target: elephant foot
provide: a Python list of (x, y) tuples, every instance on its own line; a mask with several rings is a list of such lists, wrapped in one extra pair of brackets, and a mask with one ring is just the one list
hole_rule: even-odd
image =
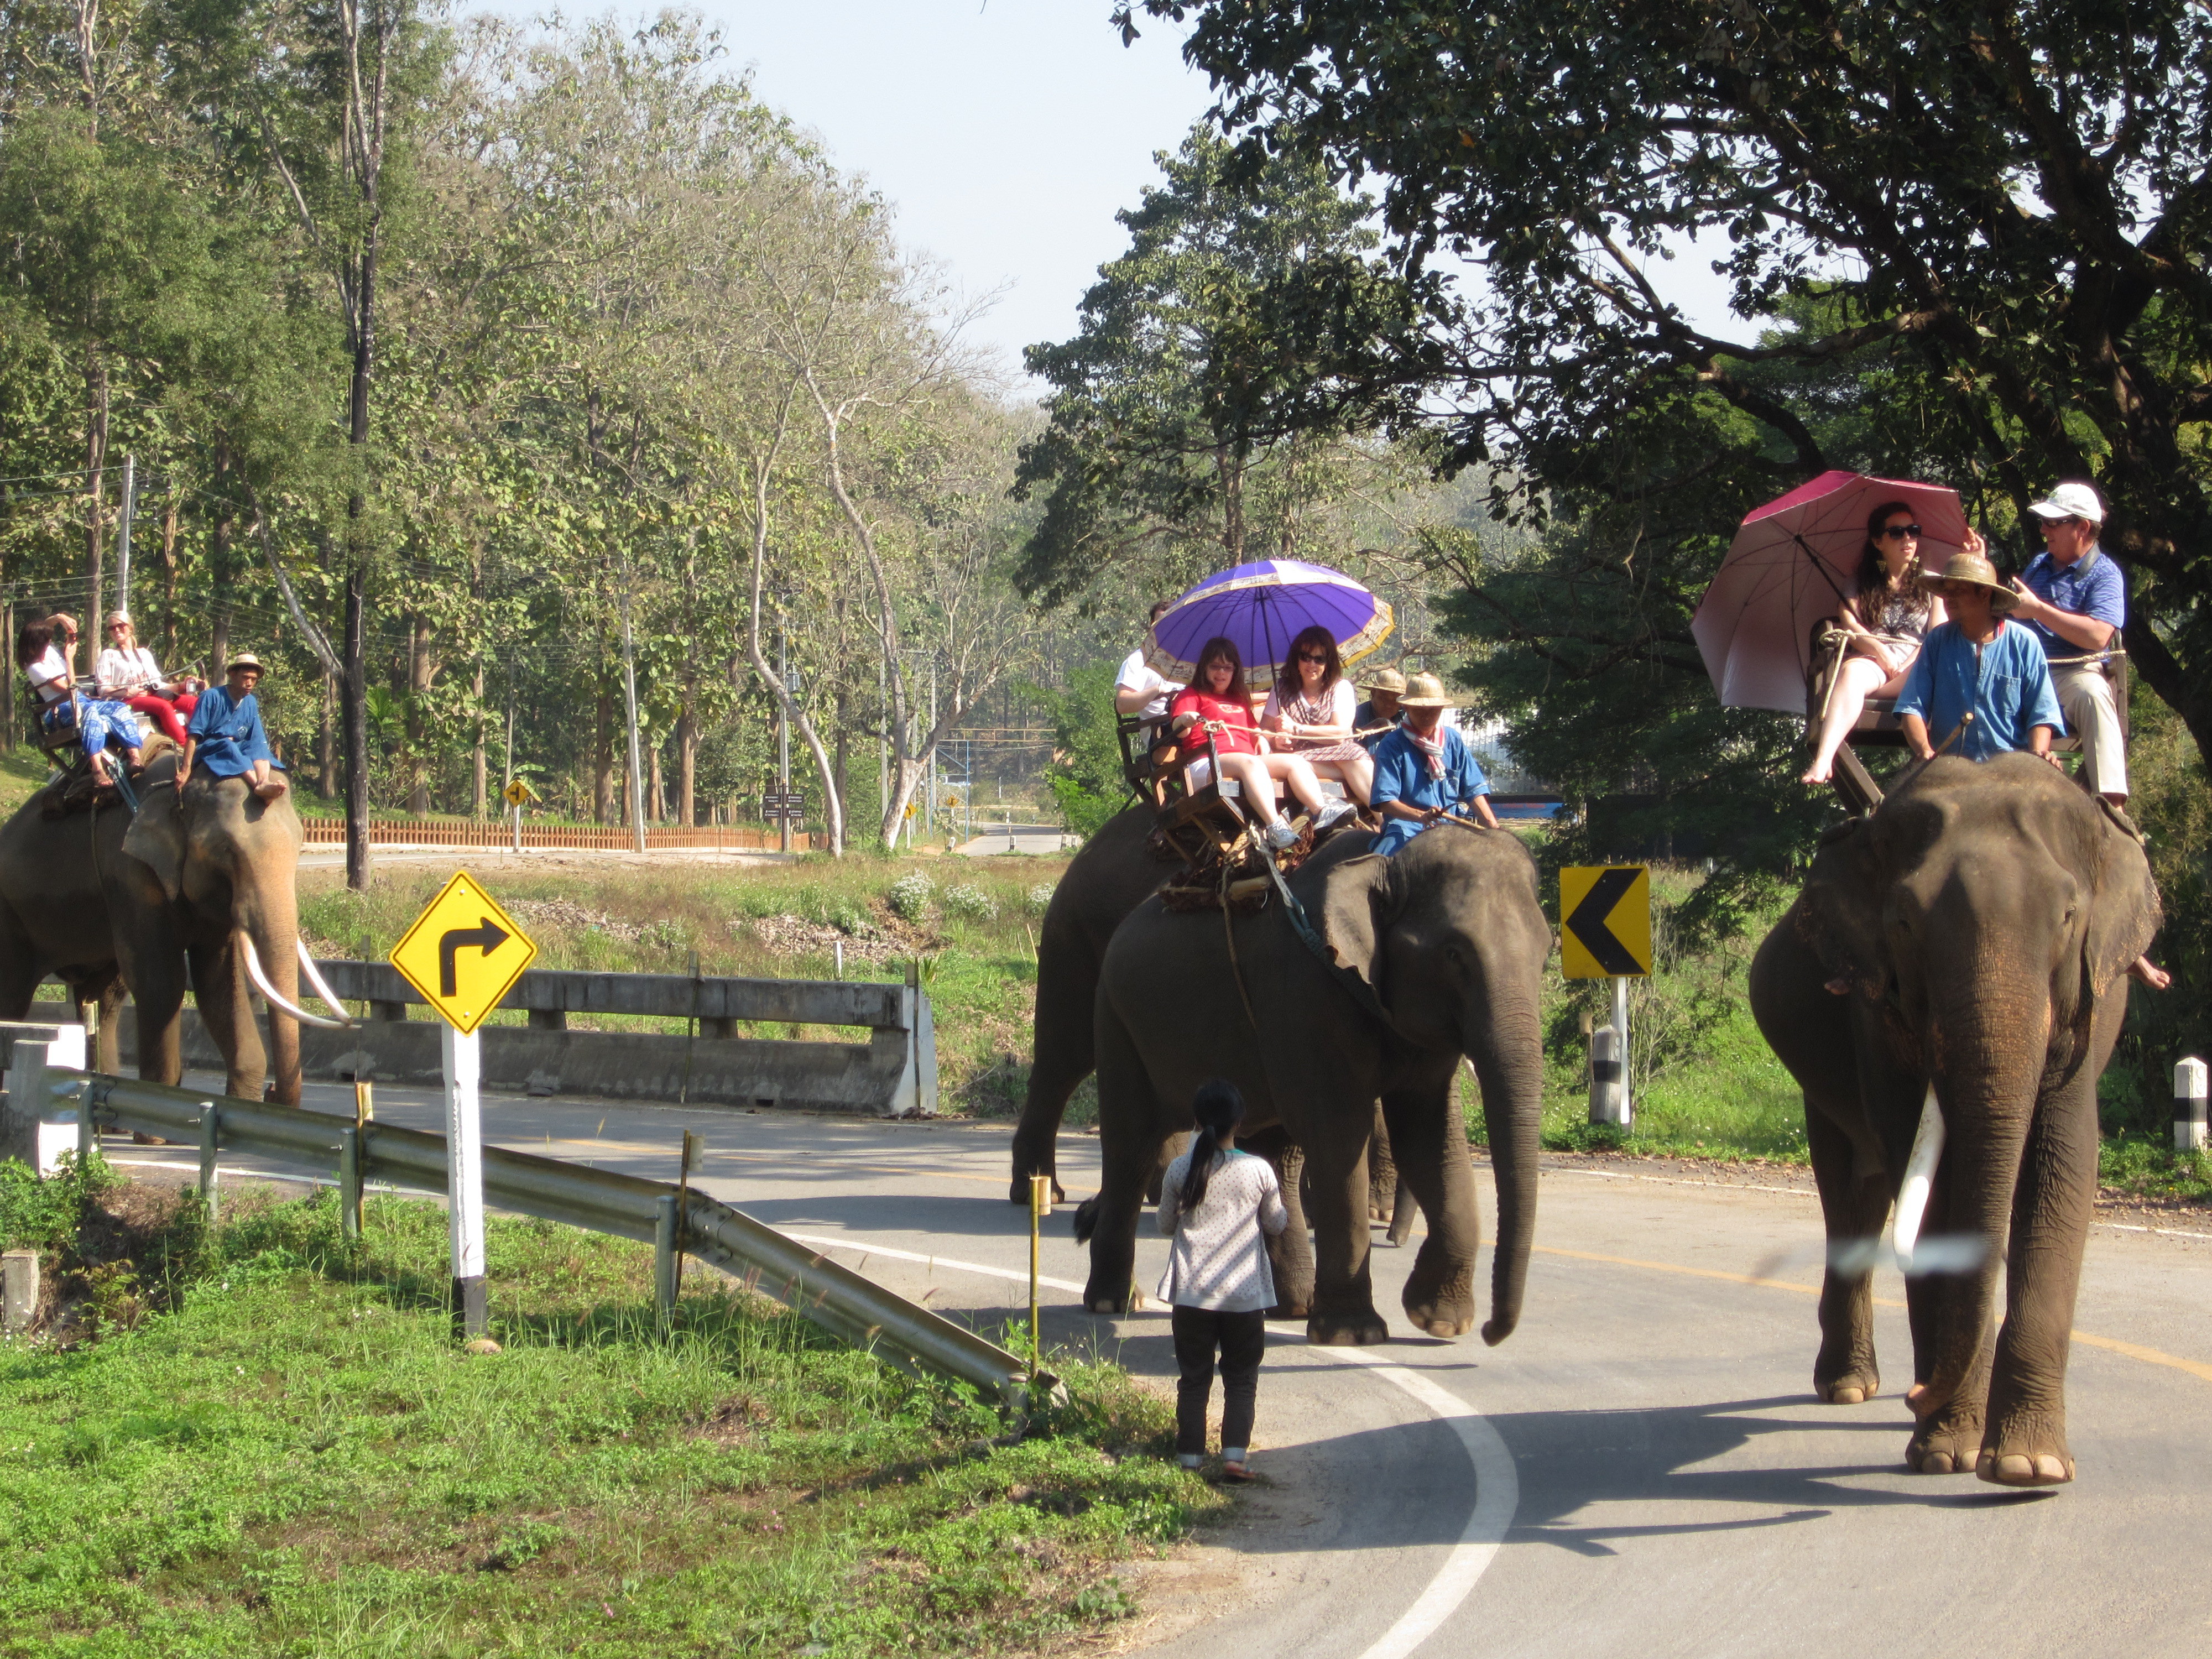
[(1977, 1477), (1984, 1481), (2011, 1487), (2044, 1487), (2069, 1483), (2075, 1479), (2075, 1467), (2072, 1458), (2054, 1453), (2031, 1454), (2021, 1452), (1999, 1454), (1985, 1448), (1978, 1455), (1975, 1468)]
[(1909, 1440), (1905, 1460), (1910, 1468), (1917, 1473), (1938, 1475), (1970, 1473), (1974, 1468), (1979, 1437), (1978, 1431), (1959, 1427), (1938, 1429), (1923, 1428)]
[(1468, 1334), (1476, 1323), (1473, 1307), (1443, 1302), (1425, 1304), (1408, 1304), (1406, 1308), (1407, 1316), (1417, 1328), (1432, 1337), (1443, 1340), (1453, 1340)]
[(1306, 1333), (1310, 1346), (1375, 1346), (1389, 1341), (1389, 1330), (1383, 1320), (1370, 1310), (1360, 1314), (1309, 1315)]
[(1879, 1391), (1879, 1376), (1870, 1370), (1850, 1372), (1822, 1383), (1816, 1376), (1816, 1394), (1825, 1403), (1841, 1406), (1853, 1406), (1862, 1404), (1875, 1397)]
[(1087, 1311), (1098, 1316), (1115, 1316), (1139, 1311), (1145, 1307), (1146, 1300), (1143, 1291), (1132, 1281), (1120, 1295), (1092, 1286), (1085, 1288), (1085, 1305)]
[(1953, 1387), (1928, 1383), (1917, 1382), (1906, 1392), (1905, 1403), (1914, 1417), (1924, 1422), (1934, 1416), (1949, 1404), (1956, 1390)]

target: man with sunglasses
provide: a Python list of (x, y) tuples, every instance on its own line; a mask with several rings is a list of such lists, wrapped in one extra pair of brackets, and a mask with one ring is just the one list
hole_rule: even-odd
[(2103, 671), (2104, 656), (2125, 622), (2126, 590), (2123, 572), (2097, 546), (2105, 508), (2094, 489), (2084, 482), (2065, 482), (2030, 507), (2046, 545), (2012, 584), (2018, 599), (2014, 616), (2043, 644), (2068, 725), (2081, 738), (2083, 776), (2094, 790), (2117, 806), (2128, 798), (2124, 745), (2112, 687)]

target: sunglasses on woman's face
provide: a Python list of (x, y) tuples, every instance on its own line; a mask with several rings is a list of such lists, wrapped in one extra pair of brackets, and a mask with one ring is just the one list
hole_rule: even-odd
[(1300, 652), (1297, 656), (1299, 662), (1323, 665), (1327, 662), (1326, 653), (1311, 652)]
[(1922, 526), (1917, 524), (1886, 526), (1880, 533), (1881, 537), (1891, 539), (1919, 538), (1922, 534)]

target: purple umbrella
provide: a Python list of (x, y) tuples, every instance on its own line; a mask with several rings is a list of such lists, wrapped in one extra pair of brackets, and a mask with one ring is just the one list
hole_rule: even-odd
[(1267, 690), (1295, 635), (1316, 624), (1329, 631), (1346, 666), (1374, 653), (1395, 627), (1391, 607), (1350, 577), (1326, 566), (1291, 560), (1262, 560), (1212, 574), (1179, 597), (1152, 629), (1145, 660), (1170, 680), (1188, 684), (1195, 672), (1197, 655), (1209, 640), (1224, 635), (1235, 642), (1244, 663), (1247, 690)]

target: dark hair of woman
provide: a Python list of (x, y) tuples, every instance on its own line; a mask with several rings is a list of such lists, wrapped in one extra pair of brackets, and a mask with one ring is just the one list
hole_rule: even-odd
[[(1887, 520), (1898, 514), (1913, 515), (1914, 510), (1908, 502), (1895, 500), (1876, 507), (1869, 516), (1866, 539), (1856, 577), (1856, 592), (1869, 594), (1889, 590), (1888, 571), (1881, 555), (1881, 532)], [(1917, 595), (1921, 566), (1917, 551), (1897, 590), (1908, 595)]]
[(1231, 1132), (1245, 1115), (1245, 1102), (1234, 1084), (1218, 1078), (1201, 1085), (1194, 1098), (1193, 1111), (1197, 1130), (1190, 1142), (1188, 1168), (1181, 1189), (1181, 1207), (1187, 1215), (1204, 1200), (1212, 1165), (1226, 1154), (1219, 1143), (1225, 1133)]
[(1234, 641), (1224, 635), (1217, 635), (1206, 641), (1199, 653), (1192, 682), (1193, 688), (1211, 696), (1214, 695), (1209, 681), (1208, 669), (1214, 661), (1225, 659), (1232, 668), (1231, 693), (1240, 698), (1245, 696), (1244, 670), (1240, 653)]
[(1316, 646), (1322, 647), (1326, 653), (1320, 692), (1327, 695), (1342, 677), (1343, 671), (1337, 642), (1328, 629), (1316, 623), (1301, 631), (1291, 642), (1286, 658), (1279, 670), (1277, 684), (1281, 696), (1302, 695), (1305, 687), (1297, 660), (1302, 652)]
[(27, 669), (52, 644), (52, 630), (46, 623), (37, 622), (27, 623), (20, 629), (15, 647), (16, 661), (19, 667)]

